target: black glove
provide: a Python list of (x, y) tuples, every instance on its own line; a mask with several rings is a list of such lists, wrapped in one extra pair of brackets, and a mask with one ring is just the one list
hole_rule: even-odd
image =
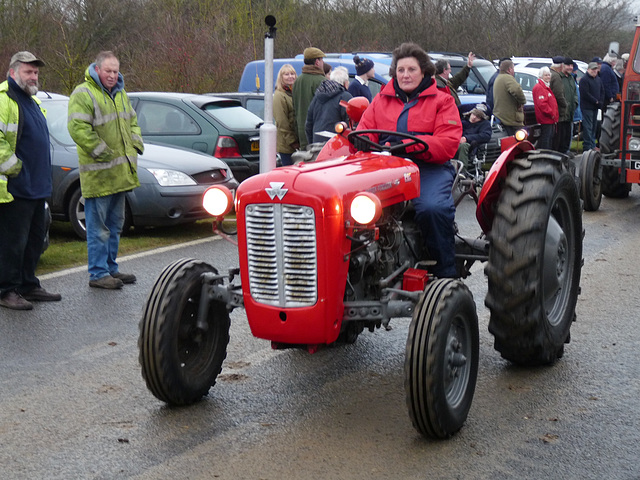
[(406, 149), (405, 144), (401, 141), (396, 141), (394, 142), (390, 142), (389, 144), (390, 148), (389, 152), (393, 154), (391, 155), (399, 156), (406, 155)]
[(353, 136), (352, 137), (352, 143), (353, 145), (358, 151), (367, 152), (371, 151), (371, 145), (366, 142), (362, 137), (355, 135)]

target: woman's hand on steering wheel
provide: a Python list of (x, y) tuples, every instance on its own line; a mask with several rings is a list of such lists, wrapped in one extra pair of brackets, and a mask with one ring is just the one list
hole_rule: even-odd
[[(369, 151), (388, 152), (393, 155), (402, 155), (407, 154), (407, 148), (418, 144), (420, 148), (409, 153), (413, 155), (425, 153), (429, 148), (428, 144), (419, 137), (402, 132), (398, 132), (383, 130), (371, 129), (350, 132), (347, 137), (357, 150), (365, 152)], [(376, 134), (379, 136), (384, 135), (398, 137), (410, 140), (404, 144), (402, 141), (393, 144), (387, 143), (383, 145), (375, 142), (368, 137), (367, 134)]]

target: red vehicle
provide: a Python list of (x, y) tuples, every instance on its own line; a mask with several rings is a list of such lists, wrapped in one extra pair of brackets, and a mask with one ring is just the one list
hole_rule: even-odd
[[(602, 157), (597, 153), (599, 162), (602, 166), (595, 179), (601, 182), (602, 193), (608, 197), (617, 198), (627, 198), (633, 183), (640, 183), (640, 117), (640, 26), (637, 26), (630, 54), (625, 71), (623, 86), (619, 100), (610, 104), (603, 114), (601, 134), (599, 141)], [(609, 46), (609, 52), (619, 54), (619, 46), (616, 41)]]
[[(476, 305), (464, 280), (474, 262), (487, 262), (488, 293), (485, 302), (491, 312), (489, 329), (495, 337), (495, 348), (508, 360), (521, 365), (549, 365), (562, 356), (575, 315), (582, 260), (581, 203), (572, 164), (566, 156), (534, 149), (529, 142), (512, 138), (489, 173), (478, 198), (477, 218), (483, 233), (479, 238), (456, 238), (457, 279), (437, 278), (430, 273), (431, 262), (423, 244), (410, 200), (420, 194), (418, 168), (411, 160), (394, 155), (393, 147), (373, 144), (373, 152), (349, 154), (349, 141), (361, 133), (346, 128), (327, 143), (315, 162), (280, 168), (249, 178), (239, 186), (234, 204), (230, 193), (220, 188), (209, 189), (216, 217), (236, 208), (240, 268), (224, 275), (202, 260), (182, 259), (166, 267), (151, 290), (140, 325), (140, 361), (147, 386), (156, 397), (172, 405), (192, 404), (208, 393), (221, 370), (229, 338), (229, 311), (244, 306), (253, 336), (271, 341), (272, 348), (303, 348), (312, 353), (327, 344), (355, 342), (361, 332), (387, 326), (393, 317), (411, 317), (406, 349), (405, 384), (409, 415), (416, 429), (426, 437), (448, 438), (462, 428), (472, 403), (478, 370), (479, 338)], [(420, 138), (404, 135), (419, 144)]]

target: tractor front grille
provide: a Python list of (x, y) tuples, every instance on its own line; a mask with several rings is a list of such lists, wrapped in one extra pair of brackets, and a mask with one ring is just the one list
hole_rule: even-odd
[(252, 204), (245, 207), (245, 215), (250, 295), (256, 302), (286, 308), (311, 306), (317, 302), (317, 253), (315, 223), (315, 215), (312, 207), (284, 204)]

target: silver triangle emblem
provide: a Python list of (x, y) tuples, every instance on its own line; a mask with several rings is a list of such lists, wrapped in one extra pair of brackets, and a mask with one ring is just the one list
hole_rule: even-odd
[(284, 182), (270, 182), (270, 188), (265, 189), (266, 192), (272, 200), (277, 196), (279, 200), (282, 200), (285, 195), (288, 191), (288, 189), (282, 187), (284, 186)]

